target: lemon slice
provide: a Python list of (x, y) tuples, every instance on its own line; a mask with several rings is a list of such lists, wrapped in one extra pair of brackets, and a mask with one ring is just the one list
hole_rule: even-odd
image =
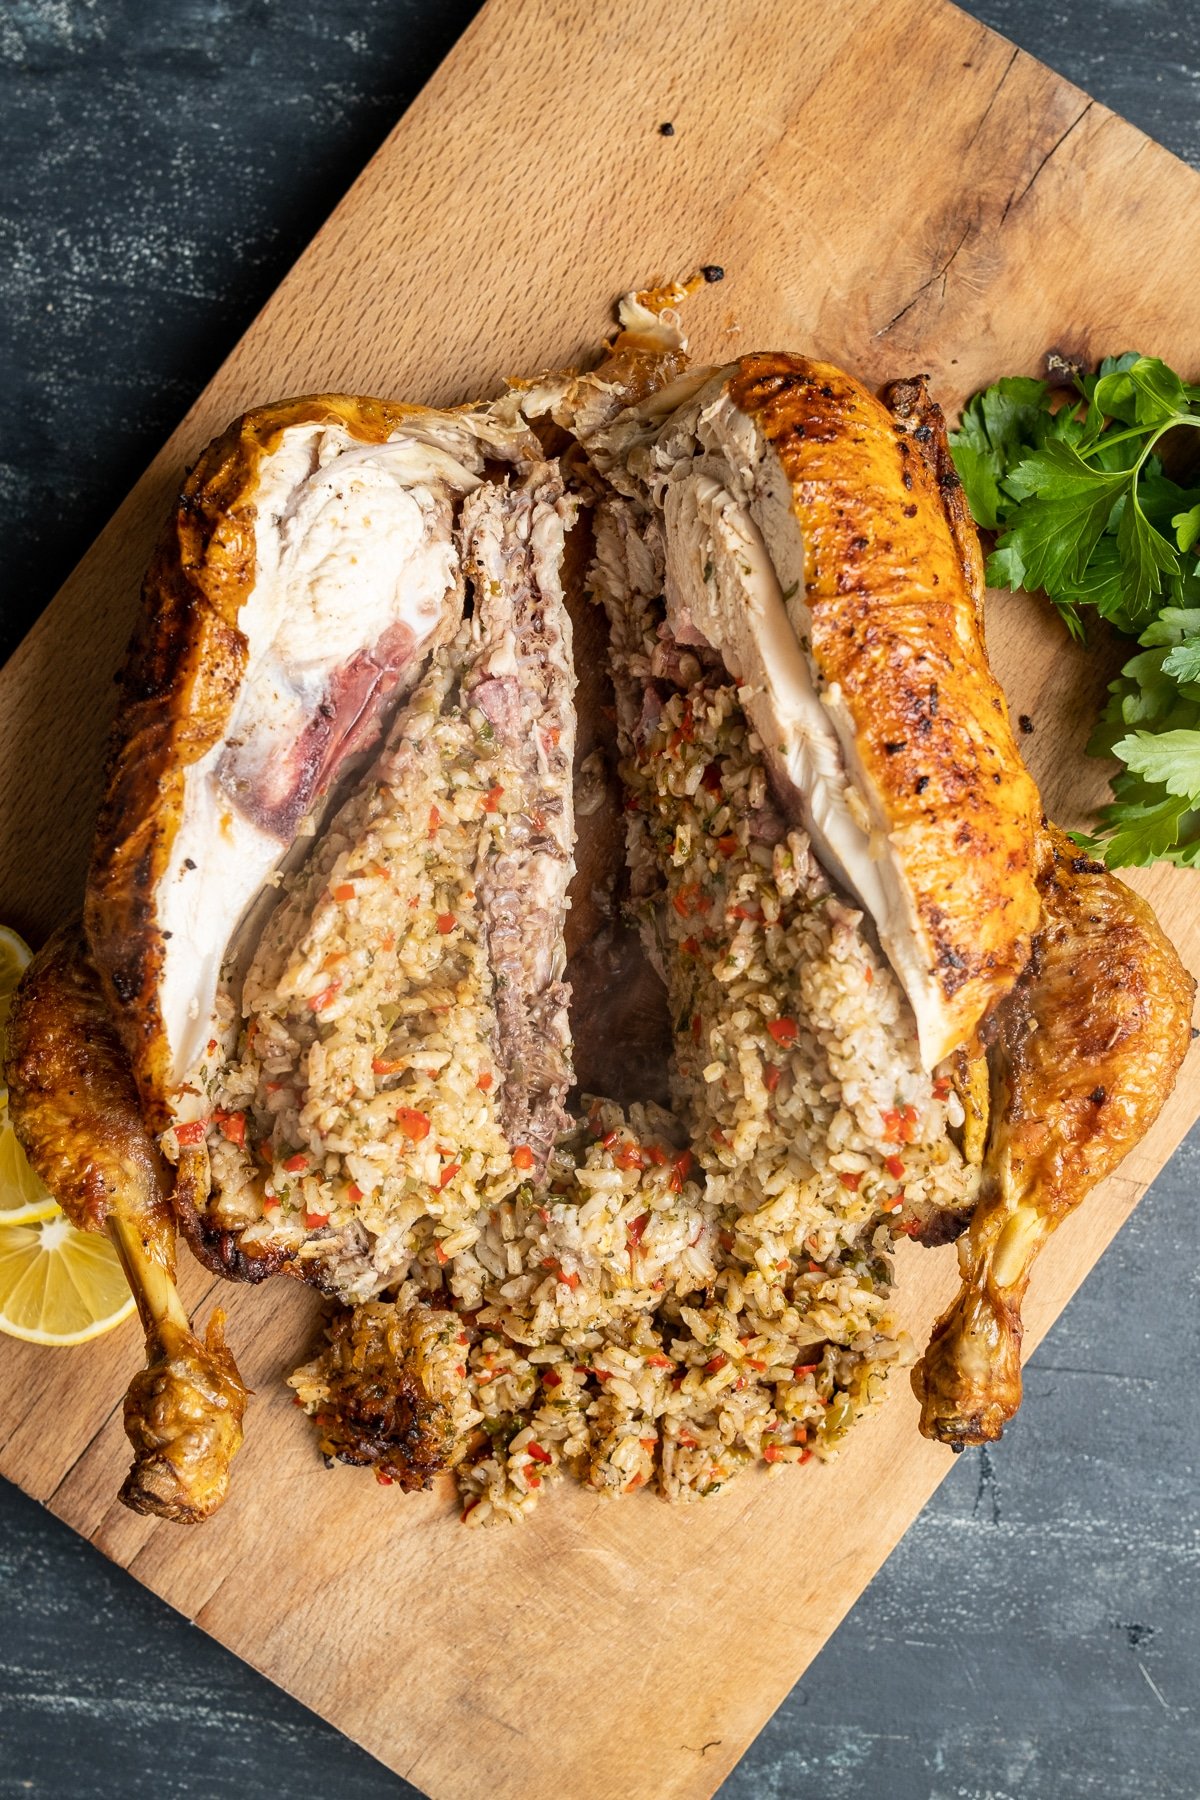
[(31, 958), (31, 952), (22, 939), (8, 927), (0, 925), (0, 1225), (24, 1225), (51, 1218), (58, 1210), (54, 1200), (29, 1166), (8, 1120), (7, 1095), (2, 1076), (5, 1038), (13, 991)]
[(30, 1166), (3, 1109), (0, 1107), (0, 1227), (32, 1224), (53, 1218), (59, 1210), (53, 1198)]
[(22, 938), (11, 928), (0, 924), (0, 995), (8, 996), (13, 992), (22, 974), (32, 959), (32, 952)]
[(134, 1302), (115, 1250), (107, 1235), (78, 1232), (60, 1212), (50, 1218), (26, 1225), (0, 1224), (0, 1332), (42, 1345), (65, 1346), (81, 1344), (99, 1336), (125, 1321), (134, 1312)]
[(0, 924), (0, 1094), (4, 1093), (3, 1072), (3, 1050), (11, 1004), (11, 998), (23, 972), (32, 959), (32, 952), (22, 938), (9, 927)]

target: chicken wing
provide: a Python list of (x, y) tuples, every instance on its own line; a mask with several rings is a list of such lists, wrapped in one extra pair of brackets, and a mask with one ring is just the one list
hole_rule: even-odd
[(962, 1289), (935, 1327), (928, 1350), (913, 1374), (924, 1435), (957, 1447), (996, 1439), (1021, 1402), (1021, 1306), (1035, 1257), (1062, 1220), (1146, 1133), (1170, 1092), (1188, 1045), (1194, 985), (1146, 902), (1077, 849), (1065, 833), (1050, 825), (1042, 835), (1039, 877), (1044, 919), (1022, 979), (994, 1016), (990, 1047), (992, 1119), (979, 1204), (959, 1247)]
[(224, 1315), (214, 1311), (203, 1344), (193, 1333), (174, 1284), (174, 1228), (166, 1169), (143, 1124), (134, 1082), (78, 925), (58, 930), (31, 964), (15, 997), (8, 1034), (7, 1074), (12, 1122), (34, 1168), (77, 1229), (111, 1235), (134, 1294), (146, 1336), (146, 1367), (133, 1378), (125, 1403), (125, 1429), (136, 1454), (120, 1496), (133, 1510), (191, 1523), (207, 1518), (224, 1500), (232, 1458), (241, 1444), (246, 1393), (223, 1337)]

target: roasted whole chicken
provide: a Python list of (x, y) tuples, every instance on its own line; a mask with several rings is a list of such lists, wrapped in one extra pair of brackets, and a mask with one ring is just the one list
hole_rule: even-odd
[[(143, 1314), (148, 1363), (129, 1391), (130, 1505), (193, 1521), (221, 1503), (246, 1399), (216, 1315), (201, 1343), (173, 1291), (174, 1225), (211, 1270), (251, 1282), (281, 1270), (319, 1285), (335, 1304), (323, 1348), (292, 1379), (330, 1454), (411, 1487), (462, 1461), (483, 1431), (480, 1308), (535, 1301), (513, 1221), (541, 1213), (548, 1231), (615, 1184), (574, 1141), (603, 1105), (577, 1094), (572, 1060), (614, 1096), (664, 1062), (663, 1195), (695, 1195), (696, 1233), (643, 1305), (699, 1332), (696, 1292), (763, 1291), (763, 1316), (818, 1307), (821, 1281), (881, 1281), (881, 1247), (900, 1231), (934, 1244), (959, 1235), (963, 1287), (915, 1374), (925, 1434), (955, 1445), (996, 1436), (1020, 1400), (1020, 1305), (1037, 1247), (1153, 1122), (1187, 1049), (1193, 986), (1147, 908), (1045, 821), (984, 649), (980, 550), (924, 379), (896, 383), (879, 400), (841, 370), (794, 354), (750, 355), (722, 369), (689, 366), (668, 289), (630, 298), (599, 367), (514, 384), (499, 400), (443, 413), (335, 395), (249, 413), (199, 458), (151, 564), (112, 739), (80, 930), (53, 938), (23, 980), (8, 1054), (13, 1120), (35, 1167), (78, 1225), (113, 1233)], [(832, 1323), (806, 1328), (815, 1353), (788, 1376), (825, 1378), (847, 1417), (866, 1392)], [(605, 611), (611, 700), (589, 666), (576, 705), (573, 613), (583, 584)], [(845, 1058), (837, 985), (848, 982), (871, 1018), (870, 1080)], [(774, 1389), (766, 1460), (811, 1454)], [(566, 1319), (582, 1277), (551, 1255)], [(610, 1125), (598, 1141), (610, 1158), (643, 1154)], [(815, 1067), (824, 1087), (802, 1119), (803, 1076)], [(688, 757), (702, 713), (717, 750)], [(653, 1207), (630, 1226), (634, 1263)], [(527, 1317), (534, 1346), (553, 1317)]]

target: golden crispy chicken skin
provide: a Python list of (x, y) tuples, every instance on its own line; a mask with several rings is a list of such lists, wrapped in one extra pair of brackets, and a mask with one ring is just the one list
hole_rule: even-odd
[(246, 1393), (223, 1339), (223, 1314), (213, 1312), (204, 1344), (194, 1335), (175, 1289), (175, 1237), (165, 1167), (142, 1122), (135, 1084), (78, 925), (57, 931), (29, 967), (15, 996), (8, 1036), (7, 1074), (12, 1121), (32, 1165), (78, 1229), (111, 1235), (133, 1291), (146, 1335), (147, 1367), (134, 1377), (125, 1402), (125, 1427), (136, 1457), (120, 1496), (133, 1509), (189, 1524), (206, 1518), (221, 1504), (227, 1488), (230, 1464), (241, 1442)]
[(1014, 743), (1003, 694), (988, 665), (981, 629), (979, 550), (945, 446), (943, 421), (919, 382), (896, 384), (892, 411), (842, 370), (795, 355), (769, 354), (744, 357), (729, 383), (730, 400), (756, 423), (784, 469), (803, 536), (803, 588), (812, 659), (825, 701), (843, 721), (839, 731), (851, 770), (890, 843), (938, 1002), (939, 1022), (928, 1027), (931, 1062), (966, 1039), (983, 1014), (1009, 989), (1024, 964), (1039, 912), (1032, 859), (1039, 798)]
[(943, 411), (930, 394), (927, 376), (921, 375), (888, 383), (881, 392), (881, 400), (924, 465), (926, 482), (934, 484), (959, 562), (967, 597), (974, 602), (976, 626), (981, 642), (984, 629), (983, 609), (986, 590), (983, 557), (978, 530), (972, 517), (950, 451)]
[(1146, 902), (1077, 849), (1066, 835), (1051, 825), (1042, 836), (1039, 882), (1044, 912), (1028, 967), (991, 1024), (992, 1121), (978, 1208), (959, 1246), (962, 1291), (938, 1323), (912, 1382), (922, 1404), (921, 1429), (925, 1436), (958, 1446), (996, 1439), (1021, 1402), (1021, 1306), (1035, 1257), (1058, 1224), (1146, 1133), (1170, 1092), (1189, 1044), (1194, 985)]

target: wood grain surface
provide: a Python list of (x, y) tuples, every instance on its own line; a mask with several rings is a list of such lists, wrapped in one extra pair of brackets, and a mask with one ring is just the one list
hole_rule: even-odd
[[(670, 17), (638, 2), (604, 8), (492, 0), (158, 458), (0, 680), (0, 914), (38, 938), (76, 903), (115, 668), (152, 536), (185, 461), (237, 410), (284, 392), (340, 387), (440, 402), (495, 388), (499, 376), (582, 355), (605, 326), (611, 296), (628, 286), (715, 260), (729, 278), (696, 303), (689, 325), (700, 357), (782, 345), (829, 356), (873, 380), (925, 367), (948, 406), (998, 371), (1034, 367), (1049, 346), (1082, 354), (1140, 340), (1187, 362), (1200, 250), (1190, 229), (1200, 182), (1165, 152), (961, 13), (908, 0), (810, 8), (706, 0)], [(915, 1436), (915, 1406), (902, 1388), (832, 1468), (750, 1479), (711, 1505), (671, 1512), (647, 1497), (612, 1507), (563, 1489), (523, 1532), (461, 1532), (442, 1493), (405, 1501), (346, 1469), (326, 1474), (278, 1381), (309, 1326), (311, 1296), (281, 1284), (232, 1294), (231, 1331), (256, 1396), (234, 1498), (202, 1535), (151, 1524), (112, 1501), (126, 1455), (118, 1411), (137, 1345), (129, 1328), (86, 1350), (52, 1356), (9, 1344), (0, 1367), (0, 1468), (159, 1593), (432, 1795), (708, 1795), (888, 1553), (946, 1469), (948, 1456)], [(1080, 755), (1106, 669), (1081, 656), (1027, 602), (1003, 596), (988, 614), (993, 655), (1014, 707), (1036, 720), (1030, 759), (1052, 811), (1070, 824), (1102, 790), (1103, 772)], [(1156, 1131), (1042, 1258), (1029, 1308), (1031, 1345), (1062, 1306), (1200, 1108), (1200, 1073), (1193, 1061)], [(922, 1332), (953, 1281), (952, 1256), (906, 1252), (900, 1273), (913, 1332)], [(1196, 968), (1200, 933), (1186, 875), (1137, 878)], [(209, 1280), (191, 1269), (188, 1302), (204, 1306)], [(864, 68), (886, 105), (861, 103)], [(1147, 258), (1171, 278), (1145, 284)]]

